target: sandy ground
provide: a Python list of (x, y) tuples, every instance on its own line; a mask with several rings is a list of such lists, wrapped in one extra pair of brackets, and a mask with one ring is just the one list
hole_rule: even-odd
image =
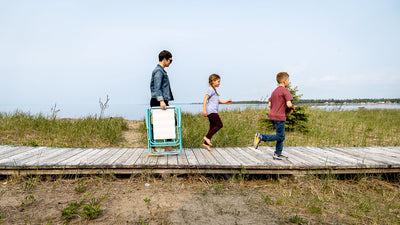
[(132, 148), (142, 148), (147, 147), (139, 143), (140, 139), (140, 135), (138, 131), (137, 133), (137, 130), (139, 127), (143, 122), (144, 121), (130, 120), (126, 120), (126, 121), (128, 125), (128, 129), (127, 131), (123, 131), (123, 136), (125, 140), (121, 145), (122, 146)]
[[(158, 178), (145, 179), (141, 178), (116, 179), (93, 177), (91, 178), (83, 178), (85, 185), (80, 185), (78, 179), (37, 180), (33, 182), (25, 178), (21, 178), (2, 180), (0, 187), (0, 217), (3, 224), (62, 224), (65, 220), (61, 213), (71, 202), (78, 202), (86, 196), (85, 204), (90, 203), (91, 199), (105, 198), (100, 203), (100, 209), (104, 211), (95, 219), (89, 220), (79, 213), (70, 218), (69, 224), (280, 224), (288, 222), (288, 217), (275, 210), (270, 210), (268, 206), (260, 196), (260, 192), (267, 192), (262, 184), (251, 184), (252, 188), (228, 182), (216, 183), (204, 178), (197, 179), (169, 178), (164, 179)], [(84, 192), (79, 193), (75, 188), (85, 186)]]

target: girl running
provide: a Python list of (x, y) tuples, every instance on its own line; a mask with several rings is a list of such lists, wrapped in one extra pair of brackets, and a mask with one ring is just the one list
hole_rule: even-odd
[(213, 74), (209, 76), (209, 87), (203, 101), (203, 116), (209, 118), (210, 128), (207, 134), (203, 139), (204, 139), (203, 147), (210, 151), (211, 151), (210, 146), (212, 146), (211, 141), (212, 136), (220, 129), (224, 126), (218, 114), (218, 110), (219, 104), (232, 104), (231, 100), (227, 101), (223, 101), (219, 100), (219, 95), (216, 90), (216, 87), (219, 87), (221, 78), (218, 74)]

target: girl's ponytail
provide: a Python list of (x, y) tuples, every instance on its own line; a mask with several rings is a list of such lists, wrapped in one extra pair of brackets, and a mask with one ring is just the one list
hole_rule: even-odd
[(216, 74), (211, 74), (209, 77), (209, 85), (213, 88), (217, 95), (218, 96), (219, 96), (218, 92), (217, 92), (215, 87), (213, 86), (213, 82), (220, 79), (220, 76)]

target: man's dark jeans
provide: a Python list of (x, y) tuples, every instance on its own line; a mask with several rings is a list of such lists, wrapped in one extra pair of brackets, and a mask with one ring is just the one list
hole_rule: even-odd
[(276, 131), (276, 135), (261, 135), (262, 141), (276, 141), (276, 147), (275, 154), (280, 155), (281, 155), (283, 148), (283, 142), (285, 139), (285, 121), (279, 121), (271, 120), (272, 123)]

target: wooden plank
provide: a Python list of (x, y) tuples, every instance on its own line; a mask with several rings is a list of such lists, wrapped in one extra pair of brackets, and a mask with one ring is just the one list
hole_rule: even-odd
[(396, 158), (400, 158), (400, 147), (380, 147), (386, 152), (384, 153), (389, 153), (392, 157)]
[(83, 156), (80, 160), (80, 165), (95, 165), (95, 162), (99, 159), (105, 154), (109, 151), (106, 149), (91, 148), (89, 153)]
[(361, 149), (361, 150), (368, 153), (369, 158), (376, 159), (380, 161), (389, 163), (390, 164), (398, 164), (400, 163), (399, 160), (391, 156), (394, 155), (390, 153), (385, 150), (385, 149), (377, 147), (365, 147)]
[(219, 165), (219, 163), (212, 153), (212, 152), (209, 151), (204, 149), (200, 149), (200, 151), (207, 160), (208, 161), (210, 165)]
[(210, 162), (206, 159), (202, 153), (202, 149), (196, 148), (197, 149), (192, 149), (198, 161), (198, 165), (210, 165)]
[(41, 149), (33, 155), (32, 155), (24, 160), (21, 161), (21, 163), (28, 166), (30, 165), (34, 165), (38, 166), (42, 164), (49, 164), (53, 161), (50, 159), (58, 157), (58, 155), (62, 155), (64, 152), (69, 150), (68, 148), (64, 148), (60, 149), (61, 148), (55, 148), (47, 147), (42, 149)]
[(142, 153), (146, 153), (148, 152), (147, 149), (130, 149), (130, 153), (131, 151), (132, 153), (123, 163), (122, 161), (122, 165), (134, 165), (135, 163), (138, 159)]
[(165, 156), (155, 157), (158, 158), (157, 165), (165, 165), (165, 167), (168, 163), (168, 157), (166, 154)]
[(214, 148), (214, 150), (219, 152), (224, 159), (225, 157), (225, 159), (228, 163), (230, 165), (240, 166), (243, 163), (239, 160), (238, 160), (231, 156), (230, 152), (228, 151), (224, 148)]
[[(18, 158), (20, 154), (21, 155), (25, 155), (26, 153), (26, 152), (30, 151), (34, 152), (36, 148), (34, 147), (20, 146), (18, 147), (13, 149), (2, 154), (0, 161), (0, 164), (7, 162), (8, 165), (11, 161), (11, 163), (15, 163), (14, 162), (13, 160)], [(12, 165), (14, 164), (9, 164)]]
[[(287, 165), (292, 164), (296, 166), (306, 165), (308, 166), (312, 164), (307, 160), (305, 160), (305, 156), (303, 154), (299, 154), (297, 151), (293, 151), (288, 155), (289, 159), (287, 160), (274, 160), (273, 157), (275, 151), (275, 147), (270, 147), (264, 146), (260, 147), (259, 147), (258, 151), (263, 152), (262, 154), (266, 159), (266, 163), (263, 163), (272, 166), (283, 166), (287, 163)], [(285, 154), (287, 154), (287, 150), (293, 148), (291, 147), (284, 147), (283, 152)], [(295, 157), (292, 156), (294, 155)]]
[(184, 150), (183, 148), (181, 153), (177, 155), (177, 164), (180, 165), (189, 165), (189, 164), (188, 160), (186, 156), (186, 152)]
[(347, 157), (356, 159), (359, 163), (357, 164), (362, 165), (373, 165), (382, 164), (378, 162), (377, 161), (366, 158), (367, 154), (366, 152), (363, 152), (355, 148), (346, 148), (336, 147), (332, 147), (331, 149), (334, 153), (342, 155)]
[(226, 165), (230, 165), (230, 164), (221, 154), (216, 148), (213, 148), (213, 151), (211, 152), (215, 159), (218, 161), (219, 165), (225, 166)]
[(128, 150), (127, 148), (121, 149), (112, 148), (113, 153), (111, 157), (107, 158), (107, 159), (102, 161), (101, 165), (121, 165), (120, 161), (119, 163), (118, 161), (121, 156)]
[(65, 165), (81, 165), (85, 163), (85, 161), (84, 160), (82, 164), (82, 160), (92, 151), (90, 149), (86, 149), (81, 148), (77, 149), (78, 153), (64, 160), (63, 163)]
[(327, 151), (325, 151), (320, 148), (314, 148), (306, 147), (302, 147), (302, 152), (307, 155), (308, 155), (308, 158), (316, 160), (321, 164), (318, 165), (323, 166), (337, 166), (341, 164), (343, 162), (332, 159), (327, 153)]
[(126, 151), (122, 154), (118, 160), (119, 165), (124, 165), (125, 163), (134, 153), (133, 149), (129, 148), (130, 149), (126, 149)]
[(34, 154), (44, 147), (25, 147), (24, 146), (23, 151), (18, 151), (18, 153), (14, 155), (12, 155), (6, 154), (9, 155), (8, 158), (3, 158), (5, 159), (0, 160), (0, 165), (7, 165), (11, 166), (15, 165), (16, 166), (23, 165), (19, 162), (25, 159), (30, 157), (33, 153)]
[[(292, 151), (291, 154), (294, 155), (297, 160), (300, 161), (308, 166), (319, 166), (324, 165), (324, 159), (316, 158), (317, 157), (311, 158), (310, 159), (310, 154), (306, 152), (304, 148), (302, 147), (298, 147), (297, 146), (296, 151)], [(294, 158), (294, 157), (288, 155), (289, 157)]]
[(83, 150), (80, 148), (72, 148), (70, 149), (59, 149), (59, 151), (63, 151), (63, 154), (62, 154), (55, 159), (54, 160), (52, 163), (48, 163), (48, 164), (53, 165), (60, 165), (64, 166), (67, 164), (63, 163), (68, 160), (70, 158), (76, 155), (77, 154), (78, 154)]
[(151, 165), (152, 166), (157, 165), (158, 160), (162, 158), (162, 160), (163, 158), (166, 164), (167, 158), (168, 157), (164, 155), (158, 156), (151, 156), (147, 155), (147, 160), (145, 164), (147, 165)]
[(286, 147), (284, 150), (284, 155), (288, 156), (290, 158), (286, 159), (286, 160), (290, 162), (293, 166), (301, 166), (306, 167), (304, 166), (309, 166), (312, 164), (307, 161), (304, 161), (303, 157), (298, 157), (297, 150), (299, 148), (290, 147)]
[(260, 156), (254, 151), (249, 147), (243, 147), (239, 148), (235, 147), (234, 149), (240, 149), (242, 154), (247, 158), (253, 162), (253, 164), (258, 165), (264, 165), (265, 161), (264, 159), (267, 159), (263, 156)]
[(192, 149), (185, 149), (186, 156), (188, 161), (189, 165), (199, 165), (198, 162), (198, 161)]
[(18, 146), (0, 146), (0, 159), (3, 158), (2, 155), (3, 154), (7, 152), (12, 151), (20, 147)]
[(148, 151), (144, 151), (144, 153), (143, 151), (141, 155), (140, 155), (135, 163), (135, 165), (139, 166), (142, 165), (146, 165), (147, 162), (149, 158), (150, 158), (149, 153)]
[(178, 165), (178, 155), (180, 155), (183, 153), (181, 152), (180, 154), (168, 155), (167, 156), (167, 164), (165, 165)]
[(336, 160), (339, 164), (340, 165), (345, 166), (356, 165), (360, 165), (361, 163), (362, 162), (353, 157), (350, 157), (346, 155), (336, 153), (335, 150), (330, 147), (325, 147), (323, 148), (322, 148), (329, 157)]
[(229, 151), (229, 154), (243, 165), (243, 166), (256, 165), (256, 164), (247, 157), (242, 154), (239, 153), (243, 151), (239, 148), (225, 148), (228, 153)]

